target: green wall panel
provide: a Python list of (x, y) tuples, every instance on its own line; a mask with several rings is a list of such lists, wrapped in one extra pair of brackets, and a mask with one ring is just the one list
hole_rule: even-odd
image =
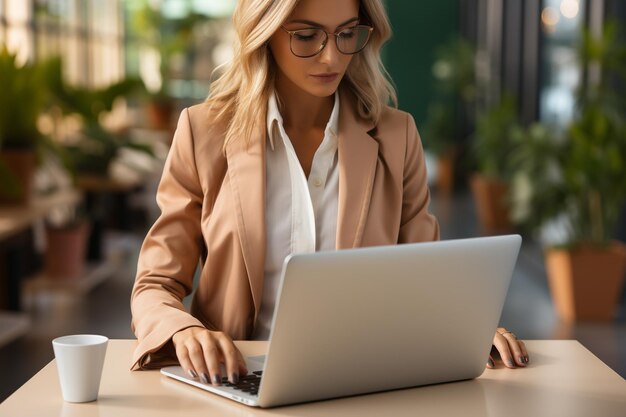
[(433, 79), (431, 70), (435, 57), (437, 47), (445, 42), (458, 33), (458, 7), (457, 0), (389, 0), (385, 2), (393, 30), (393, 37), (383, 51), (383, 60), (397, 88), (400, 108), (411, 113), (416, 120), (419, 129), (426, 121), (428, 103), (434, 98)]

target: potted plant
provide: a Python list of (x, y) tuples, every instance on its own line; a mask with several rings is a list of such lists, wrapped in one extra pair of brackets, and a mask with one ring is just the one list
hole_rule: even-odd
[(597, 106), (587, 106), (577, 121), (571, 124), (562, 142), (553, 142), (545, 127), (534, 125), (525, 133), (519, 143), (519, 152), (514, 160), (518, 168), (513, 190), (516, 221), (532, 230), (544, 232), (546, 227), (557, 228), (559, 238), (552, 237), (545, 251), (547, 275), (557, 314), (564, 320), (609, 320), (613, 318), (616, 306), (621, 296), (626, 268), (626, 246), (611, 239), (622, 206), (626, 198), (626, 179), (623, 168), (626, 163), (626, 131), (621, 121), (612, 120)]
[(90, 230), (90, 224), (81, 206), (65, 206), (53, 208), (46, 218), (46, 248), (44, 256), (44, 273), (47, 278), (56, 280), (77, 279), (84, 275), (86, 259), (87, 242)]
[(428, 119), (423, 134), (424, 146), (437, 157), (437, 172), (436, 183), (438, 191), (446, 195), (450, 195), (454, 187), (454, 167), (457, 151), (455, 125), (453, 107), (442, 102), (436, 102), (428, 106)]
[(518, 143), (514, 164), (518, 171), (514, 194), (526, 197), (513, 199), (518, 204), (522, 203), (520, 221), (533, 230), (545, 231), (546, 226), (554, 227), (556, 221), (561, 238), (548, 243), (545, 253), (548, 279), (557, 314), (564, 320), (609, 320), (614, 317), (616, 305), (621, 297), (626, 267), (626, 245), (612, 239), (621, 210), (626, 199), (626, 131), (624, 103), (607, 82), (614, 77), (622, 82), (626, 81), (626, 49), (619, 43), (615, 25), (608, 24), (601, 39), (593, 39), (589, 33), (584, 34), (580, 55), (583, 66), (594, 62), (605, 72), (598, 83), (587, 85), (579, 91), (579, 113), (560, 139), (550, 139), (536, 127), (530, 129)]
[(62, 123), (64, 118), (71, 117), (78, 122), (79, 128), (72, 132), (72, 138), (58, 138), (64, 142), (62, 154), (65, 163), (72, 173), (83, 173), (106, 177), (111, 163), (118, 155), (122, 149), (133, 149), (153, 156), (151, 148), (145, 145), (135, 143), (127, 132), (122, 131), (112, 132), (103, 127), (101, 121), (103, 114), (112, 110), (116, 100), (121, 97), (127, 97), (135, 93), (144, 91), (143, 83), (139, 79), (130, 77), (100, 89), (92, 89), (70, 86), (64, 80), (62, 74), (62, 62), (58, 57), (47, 62), (45, 74), (46, 84), (50, 90), (51, 106), (59, 111), (52, 111), (55, 115), (55, 123)]
[(460, 38), (453, 38), (438, 48), (432, 70), (437, 98), (428, 108), (428, 114), (423, 137), (425, 148), (437, 156), (437, 189), (445, 195), (449, 195), (454, 189), (455, 166), (459, 149), (459, 141), (464, 135), (458, 122), (462, 117), (463, 111), (475, 101), (477, 90), (474, 64), (475, 52), (474, 47), (468, 42)]
[(500, 103), (487, 111), (478, 118), (473, 145), (473, 152), (477, 165), (477, 172), (470, 178), (470, 186), (473, 194), (479, 220), (483, 233), (488, 234), (506, 233), (512, 230), (507, 198), (508, 194), (508, 185), (511, 175), (507, 162), (513, 153), (512, 146), (511, 133), (517, 122), (517, 114), (514, 99), (509, 96), (505, 96)]
[(27, 63), (22, 65), (18, 63), (15, 55), (4, 48), (0, 52), (0, 77), (3, 85), (0, 99), (0, 202), (11, 204), (26, 204), (30, 198), (36, 161), (37, 152), (43, 143), (43, 137), (37, 128), (37, 122), (45, 101), (45, 90), (42, 85), (41, 72), (39, 66)]
[(171, 18), (163, 14), (162, 8), (153, 2), (143, 1), (138, 9), (133, 12), (131, 19), (131, 26), (139, 42), (144, 50), (144, 56), (151, 56), (158, 60), (159, 79), (150, 83), (146, 82), (147, 86), (147, 96), (148, 102), (146, 110), (148, 120), (152, 127), (159, 129), (170, 129), (174, 107), (174, 101), (171, 95), (171, 82), (173, 71), (173, 61), (186, 53), (192, 45), (194, 25), (199, 22), (205, 22), (210, 18), (196, 13), (188, 13), (182, 18)]

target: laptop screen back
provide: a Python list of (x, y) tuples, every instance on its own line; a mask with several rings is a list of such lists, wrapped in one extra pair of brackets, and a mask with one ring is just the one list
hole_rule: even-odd
[(378, 247), (290, 256), (285, 262), (282, 287), (275, 313), (270, 345), (259, 395), (260, 405), (265, 407), (479, 377), (484, 370), (521, 243), (519, 235), (503, 236)]

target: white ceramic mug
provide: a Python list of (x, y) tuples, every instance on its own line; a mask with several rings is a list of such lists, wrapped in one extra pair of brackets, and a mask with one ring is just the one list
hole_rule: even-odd
[(89, 402), (97, 399), (105, 355), (108, 341), (108, 337), (97, 335), (70, 335), (57, 338), (52, 341), (58, 371), (62, 394), (65, 401), (70, 402)]

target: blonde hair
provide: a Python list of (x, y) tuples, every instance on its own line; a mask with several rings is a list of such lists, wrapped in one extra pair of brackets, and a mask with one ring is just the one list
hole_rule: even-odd
[[(225, 124), (226, 128), (224, 147), (233, 140), (242, 137), (248, 142), (257, 124), (264, 123), (268, 100), (274, 88), (275, 65), (267, 44), (270, 38), (290, 16), (299, 0), (238, 0), (233, 17), (233, 22), (237, 35), (234, 58), (222, 68), (224, 72), (211, 84), (207, 100), (212, 121)], [(370, 40), (364, 50), (355, 54), (340, 85), (350, 88), (357, 100), (357, 109), (360, 117), (377, 122), (384, 107), (391, 101), (397, 108), (397, 97), (380, 57), (380, 48), (391, 36), (391, 28), (381, 0), (359, 0), (361, 19), (374, 27)]]

